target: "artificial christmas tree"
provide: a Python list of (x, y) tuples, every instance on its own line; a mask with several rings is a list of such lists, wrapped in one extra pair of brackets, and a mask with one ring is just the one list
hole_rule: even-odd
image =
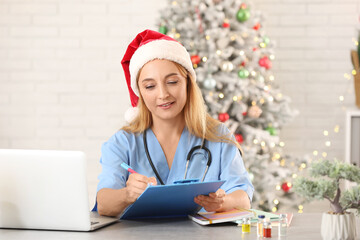
[(283, 145), (278, 136), (281, 128), (297, 114), (289, 105), (290, 99), (282, 94), (275, 82), (275, 77), (271, 71), (273, 61), (275, 57), (273, 49), (274, 43), (265, 33), (263, 28), (264, 18), (260, 11), (255, 11), (251, 3), (239, 0), (171, 0), (166, 8), (161, 11), (161, 16), (158, 22), (159, 26), (159, 31), (177, 39), (191, 53), (191, 59), (197, 75), (198, 83), (201, 89), (210, 114), (228, 126), (244, 150), (243, 158), (255, 187), (253, 206), (266, 210), (276, 211), (283, 204), (297, 206), (301, 200), (294, 199), (291, 189), (291, 181), (297, 176), (296, 172), (306, 167), (306, 161), (283, 154)]

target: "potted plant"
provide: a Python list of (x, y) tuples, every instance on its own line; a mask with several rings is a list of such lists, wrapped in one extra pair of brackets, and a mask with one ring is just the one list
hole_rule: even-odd
[[(332, 161), (326, 160), (322, 160), (317, 162), (313, 162), (310, 167), (309, 172), (311, 178), (301, 177), (297, 178), (294, 182), (294, 189), (299, 195), (304, 196), (307, 200), (320, 199), (327, 199), (331, 205), (331, 211), (322, 214), (321, 234), (323, 238), (327, 240), (352, 239), (356, 239), (356, 221), (354, 213), (346, 211), (349, 209), (356, 209), (359, 216), (360, 212), (360, 168), (347, 163), (341, 162), (337, 160)], [(342, 192), (340, 188), (340, 182), (345, 180), (352, 182), (353, 187)]]

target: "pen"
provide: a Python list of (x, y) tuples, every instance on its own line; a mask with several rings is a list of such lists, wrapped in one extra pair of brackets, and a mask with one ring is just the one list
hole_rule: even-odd
[(121, 167), (127, 170), (128, 172), (133, 173), (137, 173), (137, 172), (133, 170), (130, 166), (123, 162), (122, 164), (121, 162)]

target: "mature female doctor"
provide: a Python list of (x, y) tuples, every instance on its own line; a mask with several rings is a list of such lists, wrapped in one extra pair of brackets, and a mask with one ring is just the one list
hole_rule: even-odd
[[(221, 180), (227, 180), (219, 190), (206, 196), (200, 195), (193, 200), (207, 211), (226, 211), (236, 207), (249, 208), (254, 189), (250, 181), (239, 151), (240, 147), (226, 127), (206, 113), (203, 99), (199, 88), (196, 83), (196, 77), (189, 54), (181, 44), (167, 36), (151, 30), (145, 30), (137, 35), (128, 47), (122, 62), (133, 108), (131, 114), (127, 113), (129, 123), (111, 137), (102, 147), (101, 163), (102, 167), (97, 190), (97, 209), (100, 215), (117, 216), (128, 206), (134, 202), (149, 184), (171, 184), (177, 180), (196, 178), (206, 181)], [(137, 173), (131, 174), (120, 166), (122, 162), (131, 166)], [(212, 160), (209, 165), (210, 153)], [(188, 163), (186, 159), (190, 156)]]

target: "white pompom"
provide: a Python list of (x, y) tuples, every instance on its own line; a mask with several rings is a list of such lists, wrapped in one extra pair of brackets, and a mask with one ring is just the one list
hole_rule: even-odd
[(127, 109), (124, 116), (125, 117), (125, 121), (128, 123), (132, 122), (137, 116), (139, 114), (139, 110), (138, 107), (131, 107)]

